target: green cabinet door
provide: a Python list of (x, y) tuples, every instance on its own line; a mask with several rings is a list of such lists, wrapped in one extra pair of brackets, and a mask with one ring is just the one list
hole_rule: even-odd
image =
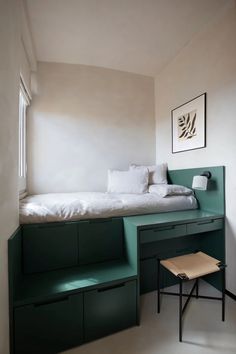
[(84, 294), (84, 321), (85, 341), (89, 341), (112, 333), (134, 325), (137, 323), (136, 309), (137, 299), (136, 280), (119, 284), (112, 287), (102, 288), (98, 290), (89, 291)]
[(14, 330), (15, 334), (15, 340), (14, 345), (15, 349), (14, 354), (55, 354), (59, 352), (78, 345), (82, 343), (83, 339), (83, 294), (77, 294), (49, 303), (25, 306), (16, 308), (14, 312), (15, 324)]
[(83, 221), (78, 224), (79, 238), (79, 261), (80, 265), (85, 264), (101, 262), (112, 260), (121, 259), (124, 255), (123, 246), (124, 248), (123, 237), (123, 222), (122, 218), (114, 218), (105, 220), (101, 219), (87, 221)]
[(78, 248), (77, 225), (73, 223), (51, 223), (53, 224), (31, 225), (23, 226), (23, 259), (24, 273), (32, 273), (46, 271), (68, 267), (75, 266), (78, 264)]

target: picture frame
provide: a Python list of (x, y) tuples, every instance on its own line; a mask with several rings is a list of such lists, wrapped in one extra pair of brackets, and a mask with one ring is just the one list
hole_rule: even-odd
[(172, 154), (191, 150), (200, 149), (206, 147), (206, 93), (204, 93), (191, 100), (179, 106), (171, 111), (172, 137)]

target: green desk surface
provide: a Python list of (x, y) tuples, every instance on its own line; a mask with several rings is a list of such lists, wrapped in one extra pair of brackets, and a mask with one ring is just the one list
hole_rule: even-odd
[(81, 290), (89, 290), (103, 286), (122, 280), (126, 281), (137, 277), (137, 272), (125, 261), (111, 261), (113, 262), (108, 262), (64, 269), (60, 270), (23, 276), (17, 288), (17, 292), (14, 297), (14, 305), (19, 306), (49, 299), (56, 296), (70, 295)]
[(203, 219), (221, 218), (225, 215), (210, 212), (197, 209), (197, 210), (178, 211), (172, 212), (167, 212), (156, 214), (148, 214), (148, 215), (125, 217), (123, 221), (130, 223), (134, 226), (138, 227), (142, 227), (156, 225), (160, 225), (168, 223), (178, 224), (182, 224), (184, 223), (197, 221)]

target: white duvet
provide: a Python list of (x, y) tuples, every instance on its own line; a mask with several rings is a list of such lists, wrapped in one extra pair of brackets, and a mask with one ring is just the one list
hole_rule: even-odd
[(76, 220), (96, 218), (102, 218), (152, 213), (192, 209), (197, 209), (197, 202), (194, 196), (171, 196), (163, 198), (155, 194), (150, 193), (142, 194), (116, 194), (93, 192), (79, 192), (77, 193), (54, 193), (28, 196), (20, 201), (20, 223), (24, 224), (49, 222), (71, 220)]

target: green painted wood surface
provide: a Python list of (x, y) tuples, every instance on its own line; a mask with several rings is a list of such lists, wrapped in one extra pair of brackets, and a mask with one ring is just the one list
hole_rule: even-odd
[(10, 301), (14, 298), (16, 290), (19, 284), (19, 279), (22, 273), (22, 242), (21, 235), (22, 233), (21, 228), (18, 228), (10, 238), (9, 237), (8, 244), (8, 260), (9, 282), (9, 287)]
[(132, 281), (129, 281), (123, 284), (120, 284), (116, 287), (85, 292), (84, 297), (84, 321), (85, 341), (93, 340), (114, 332), (118, 331), (136, 324), (136, 280)]
[(138, 256), (138, 242), (137, 231), (135, 227), (129, 223), (127, 223), (124, 217), (124, 246), (126, 258), (127, 261), (133, 269), (136, 274), (137, 274), (138, 270), (138, 261), (139, 263)]
[[(206, 234), (201, 234), (205, 236), (201, 239), (201, 250), (206, 253), (217, 259), (219, 259), (223, 264), (227, 263), (226, 259), (225, 248), (225, 234), (224, 227), (220, 230), (210, 232)], [(208, 282), (219, 290), (221, 290), (221, 278), (220, 273), (216, 273), (205, 277), (205, 278)]]
[(142, 294), (153, 291), (157, 289), (157, 261), (156, 257), (153, 257), (141, 260), (140, 261), (140, 294)]
[(151, 214), (136, 216), (126, 217), (123, 219), (128, 221), (127, 222), (131, 223), (135, 226), (140, 228), (138, 229), (143, 229), (148, 227), (151, 228), (154, 226), (162, 226), (165, 224), (184, 224), (190, 222), (200, 221), (204, 218), (206, 220), (210, 220), (216, 218), (222, 218), (223, 214), (199, 210), (195, 210), (179, 211), (172, 212), (168, 212), (156, 214)]
[[(195, 252), (201, 248), (201, 238), (197, 235), (188, 235), (181, 237), (163, 240), (155, 242), (149, 243), (145, 243), (141, 245), (140, 253), (141, 263), (141, 280), (140, 284), (141, 290), (141, 294), (156, 290), (157, 286), (157, 258), (164, 259), (172, 257), (179, 256), (183, 254)], [(164, 269), (162, 269), (161, 288), (173, 285), (177, 283), (177, 279)]]
[[(152, 291), (157, 288), (156, 259), (158, 258), (163, 259), (201, 250), (223, 261), (225, 252), (224, 239), (224, 216), (213, 212), (197, 210), (192, 210), (188, 211), (183, 211), (167, 213), (128, 217), (124, 218), (128, 234), (132, 229), (132, 234), (137, 233), (140, 241), (140, 258), (141, 262), (140, 271), (140, 293)], [(169, 286), (176, 283), (176, 278), (170, 276), (166, 270), (162, 270), (163, 278), (161, 282), (161, 287)], [(212, 276), (207, 278), (212, 285), (219, 289), (220, 287), (220, 280), (218, 276)]]
[(23, 226), (22, 232), (23, 254), (24, 254), (23, 261), (24, 273), (32, 273), (46, 271), (68, 267), (77, 266), (78, 264), (78, 248), (77, 225), (74, 223), (51, 223), (53, 224), (39, 225), (31, 225)]
[(182, 224), (178, 225), (170, 225), (162, 227), (156, 227), (151, 229), (145, 230), (141, 230), (139, 239), (141, 244), (144, 243), (148, 243), (169, 239), (174, 239), (172, 238), (183, 236), (187, 234), (187, 229), (186, 224)]
[(37, 306), (31, 305), (16, 308), (14, 316), (15, 320), (15, 354), (55, 354), (72, 347), (77, 346), (83, 342), (83, 294), (77, 294), (68, 297), (59, 299), (58, 301), (44, 304), (43, 303)]
[[(104, 308), (96, 308), (98, 318), (101, 313), (105, 314), (108, 304), (113, 311), (111, 315), (113, 326), (109, 325), (111, 321), (103, 316), (98, 330), (99, 336), (136, 324), (137, 320), (137, 300), (138, 296), (137, 285), (137, 238), (136, 234), (124, 241), (122, 217), (113, 219), (88, 222), (82, 222), (43, 224), (23, 226), (23, 234), (15, 235), (9, 241), (9, 252), (11, 283), (16, 284), (12, 293), (12, 300), (10, 304), (12, 340), (11, 347), (11, 353), (57, 353), (75, 345), (79, 345), (84, 340), (81, 328), (81, 322), (84, 318), (84, 311), (73, 302), (66, 300), (76, 296), (84, 297), (87, 291), (101, 294), (97, 300), (104, 298), (100, 303)], [(124, 285), (125, 292), (120, 294), (119, 286), (134, 280), (135, 287), (131, 291), (130, 286)], [(111, 286), (116, 288), (107, 292), (99, 290)], [(78, 252), (82, 262), (91, 264), (79, 264)], [(121, 304), (125, 301), (126, 305), (122, 312)], [(67, 326), (68, 318), (72, 319), (71, 324)], [(61, 296), (66, 297), (65, 301), (61, 301)], [(113, 257), (120, 259), (110, 261)], [(86, 224), (85, 229), (79, 227)], [(61, 269), (48, 270), (55, 267)], [(110, 301), (111, 295), (115, 301)], [(50, 319), (46, 318), (50, 314)]]
[(198, 234), (204, 232), (212, 231), (220, 229), (224, 228), (223, 227), (224, 221), (223, 223), (223, 218), (217, 219), (213, 219), (213, 218), (209, 220), (207, 220), (199, 221), (186, 224), (187, 228), (187, 234), (191, 234), (198, 233)]
[(19, 285), (20, 278), (22, 270), (22, 257), (21, 234), (21, 227), (19, 227), (10, 238), (8, 241), (8, 269), (9, 277), (8, 275), (9, 285), (9, 318), (10, 340), (10, 354), (14, 354), (14, 300), (17, 289)]
[[(106, 305), (115, 306), (112, 310), (115, 317), (119, 318), (117, 312), (118, 306), (124, 306), (124, 299), (133, 292), (131, 304), (135, 304), (135, 316), (128, 316), (127, 321), (135, 317), (133, 324), (137, 323), (139, 308), (139, 278), (141, 278), (141, 291), (146, 292), (156, 288), (156, 269), (154, 265), (156, 257), (168, 257), (193, 252), (200, 249), (221, 260), (225, 260), (224, 227), (221, 220), (224, 216), (224, 167), (218, 167), (184, 170), (169, 171), (169, 178), (172, 183), (185, 185), (191, 187), (193, 175), (201, 174), (204, 170), (209, 170), (212, 174), (208, 191), (196, 191), (200, 209), (196, 210), (127, 217), (123, 218), (124, 224), (123, 260), (78, 266), (64, 269), (35, 274), (23, 274), (22, 267), (21, 231), (9, 241), (10, 310), (11, 332), (13, 321), (13, 303), (16, 311), (27, 307), (29, 312), (28, 319), (33, 317), (32, 304), (38, 304), (43, 301), (54, 301), (56, 309), (56, 301), (65, 296), (74, 296), (78, 293), (91, 293), (88, 301), (96, 316), (97, 329), (101, 323), (99, 316), (103, 321), (100, 336), (125, 327), (123, 322), (125, 315), (117, 320), (118, 324), (123, 323), (122, 327), (112, 328), (109, 317), (105, 318)], [(158, 231), (163, 237), (157, 243), (153, 233), (148, 243), (139, 244), (141, 232), (171, 225), (186, 226), (186, 232), (182, 235), (169, 232), (165, 239), (163, 229)], [(131, 280), (135, 281), (135, 290), (128, 292), (126, 296), (117, 295), (119, 291), (115, 292), (114, 301), (110, 301), (107, 296), (95, 296), (98, 291), (106, 286), (116, 286)], [(60, 319), (67, 312), (63, 309), (54, 311), (53, 320), (59, 316), (58, 326), (67, 332), (66, 327)], [(219, 278), (210, 276), (206, 280), (215, 286), (219, 288)], [(99, 329), (89, 334), (86, 340), (93, 339)], [(163, 285), (169, 285), (172, 280), (165, 277)], [(89, 262), (94, 260), (89, 253), (85, 257)], [(83, 222), (71, 222), (73, 228)], [(51, 227), (51, 224), (39, 224), (40, 227)], [(201, 221), (207, 222), (207, 226), (200, 226)], [(108, 260), (104, 254), (100, 260)], [(89, 234), (90, 240), (85, 248), (93, 241)], [(78, 244), (75, 248), (77, 253), (80, 248)], [(34, 327), (36, 321), (34, 318), (32, 328)], [(13, 354), (13, 347), (11, 343), (11, 354)], [(57, 352), (63, 350), (60, 345)], [(99, 257), (95, 255), (96, 261), (99, 261)], [(88, 323), (92, 323), (88, 315)], [(38, 333), (34, 329), (33, 336)], [(44, 353), (47, 353), (47, 347), (45, 347)], [(39, 320), (40, 326), (44, 321)], [(52, 337), (57, 334), (54, 330)], [(44, 341), (48, 340), (47, 333)], [(59, 225), (68, 223), (54, 223)], [(78, 234), (75, 239), (79, 240)], [(201, 231), (200, 235), (195, 233)], [(141, 258), (141, 268), (139, 260)]]
[(172, 184), (176, 184), (183, 185), (190, 188), (192, 187), (192, 180), (195, 175), (199, 175), (205, 171), (211, 171), (212, 176), (208, 183), (208, 187), (207, 191), (195, 191), (196, 196), (199, 203), (199, 209), (214, 212), (221, 214), (225, 214), (225, 170), (224, 166), (218, 166), (216, 167), (208, 167), (188, 169), (174, 170), (168, 170), (169, 180)]
[(82, 221), (78, 223), (79, 247), (79, 265), (88, 264), (101, 262), (119, 259), (123, 258), (124, 254), (123, 235), (123, 222), (122, 218), (113, 218), (108, 220), (99, 219), (88, 221)]
[(191, 252), (197, 250), (199, 247), (200, 238), (198, 234), (189, 235), (177, 238), (169, 239), (156, 242), (142, 244), (140, 248), (140, 258), (141, 260), (157, 256), (161, 258), (168, 258), (174, 251), (177, 255)]
[(34, 303), (42, 300), (59, 296), (63, 294), (76, 292), (91, 288), (98, 288), (107, 283), (114, 282), (123, 281), (133, 277), (137, 277), (137, 272), (124, 260), (122, 261), (118, 261), (106, 262), (93, 265), (87, 265), (60, 270), (23, 276), (17, 291), (14, 301), (15, 307), (24, 304)]
[(140, 322), (140, 270), (139, 249), (139, 242), (138, 240), (136, 227), (130, 223), (127, 223), (125, 219), (123, 219), (124, 227), (124, 241), (126, 257), (127, 262), (128, 262), (134, 271), (137, 277), (136, 284), (136, 324), (138, 325)]

